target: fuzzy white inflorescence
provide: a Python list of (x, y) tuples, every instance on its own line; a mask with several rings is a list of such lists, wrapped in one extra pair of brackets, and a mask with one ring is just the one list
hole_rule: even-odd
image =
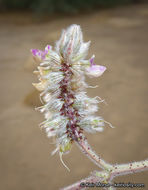
[(89, 132), (94, 132), (98, 131), (100, 132), (103, 130), (104, 122), (103, 118), (94, 115), (98, 109), (97, 104), (101, 101), (98, 97), (90, 98), (86, 95), (85, 88), (89, 87), (85, 82), (85, 75), (92, 77), (96, 77), (101, 76), (106, 69), (106, 67), (94, 64), (94, 54), (88, 61), (86, 58), (89, 48), (90, 42), (84, 43), (82, 33), (80, 26), (76, 25), (72, 25), (63, 31), (59, 41), (57, 41), (54, 49), (54, 51), (50, 45), (47, 45), (44, 51), (36, 49), (31, 50), (34, 58), (36, 62), (40, 64), (37, 71), (35, 71), (39, 78), (40, 82), (32, 84), (41, 92), (41, 96), (43, 101), (43, 106), (39, 107), (40, 111), (44, 113), (45, 117), (45, 121), (41, 125), (45, 130), (48, 137), (56, 137), (56, 148), (54, 152), (59, 151), (60, 155), (69, 152), (71, 145), (73, 141), (77, 141), (85, 139), (85, 137), (83, 134), (83, 130)]

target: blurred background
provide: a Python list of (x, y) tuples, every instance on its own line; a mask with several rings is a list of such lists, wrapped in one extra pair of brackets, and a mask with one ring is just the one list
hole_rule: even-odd
[[(1, 93), (0, 103), (0, 190), (55, 190), (68, 185), (88, 176), (90, 172), (97, 169), (94, 164), (89, 161), (74, 144), (70, 153), (62, 158), (71, 170), (70, 174), (61, 163), (58, 155), (51, 157), (50, 153), (55, 147), (47, 137), (44, 132), (40, 130), (38, 125), (44, 120), (43, 115), (35, 111), (34, 108), (40, 105), (39, 95), (32, 85), (32, 82), (37, 82), (37, 78), (32, 73), (37, 66), (33, 61), (30, 51), (31, 48), (43, 49), (47, 44), (54, 45), (55, 41), (59, 39), (61, 30), (72, 24), (77, 24), (81, 25), (83, 32), (85, 41), (92, 40), (88, 57), (95, 53), (95, 63), (106, 66), (107, 70), (102, 77), (93, 79), (86, 79), (90, 85), (98, 85), (99, 87), (95, 89), (88, 89), (88, 95), (92, 97), (99, 96), (107, 101), (108, 105), (100, 104), (98, 114), (102, 116), (117, 128), (113, 129), (106, 125), (104, 133), (86, 134), (89, 142), (97, 153), (108, 162), (113, 163), (124, 163), (143, 160), (148, 157), (148, 151), (147, 147), (148, 141), (148, 105), (147, 103), (148, 91), (148, 6), (147, 1), (133, 0), (56, 0), (0, 0), (0, 95)], [(145, 189), (148, 189), (148, 172), (145, 172), (136, 174), (115, 178), (115, 182), (145, 183)]]

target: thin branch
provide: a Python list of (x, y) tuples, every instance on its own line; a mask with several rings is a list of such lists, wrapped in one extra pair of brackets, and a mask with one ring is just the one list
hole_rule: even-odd
[(126, 164), (114, 165), (114, 167), (113, 165), (114, 169), (112, 173), (113, 176), (116, 176), (130, 174), (140, 172), (148, 170), (148, 160), (143, 160), (145, 161), (134, 162)]
[[(114, 178), (118, 176), (130, 174), (144, 171), (148, 170), (148, 160), (141, 161), (137, 162), (134, 162), (126, 164), (112, 165), (107, 163), (98, 156), (92, 149), (86, 140), (82, 140), (78, 142), (77, 143), (77, 144), (81, 149), (95, 164), (104, 169), (101, 171), (95, 171), (87, 178), (81, 180), (67, 187), (60, 189), (63, 190), (80, 190), (85, 189), (88, 187), (87, 184), (92, 183), (95, 185), (100, 182), (107, 184), (111, 183), (113, 179)], [(108, 187), (104, 187), (104, 189), (106, 189), (111, 190), (116, 189), (112, 186)], [(81, 184), (82, 182), (83, 184), (83, 185)]]
[[(148, 170), (148, 160), (144, 160), (146, 161), (135, 162), (127, 164), (116, 165), (112, 166), (113, 168), (113, 170), (107, 171), (95, 171), (87, 178), (81, 180), (67, 187), (60, 189), (63, 190), (80, 190), (85, 189), (89, 186), (86, 187), (86, 185), (90, 183), (91, 186), (91, 183), (98, 184), (100, 182), (105, 183), (103, 184), (111, 183), (111, 182), (113, 179), (114, 178), (121, 175), (131, 174), (134, 173)], [(116, 189), (112, 186), (104, 188), (105, 189), (112, 190)], [(82, 186), (79, 184), (83, 183), (83, 185)]]
[(91, 147), (88, 143), (87, 140), (81, 140), (77, 142), (78, 146), (82, 151), (84, 153), (89, 157), (87, 158), (91, 158), (89, 159), (94, 162), (96, 165), (105, 170), (113, 170), (113, 168), (111, 164), (109, 164), (102, 159), (101, 158), (101, 157), (96, 154), (95, 151), (93, 151)]

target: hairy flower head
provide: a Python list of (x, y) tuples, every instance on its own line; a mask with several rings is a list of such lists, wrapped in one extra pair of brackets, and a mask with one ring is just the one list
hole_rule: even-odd
[(40, 111), (44, 113), (45, 117), (45, 121), (41, 125), (45, 130), (48, 137), (55, 137), (56, 141), (56, 148), (54, 152), (58, 151), (61, 155), (70, 151), (71, 146), (73, 142), (85, 139), (83, 132), (84, 131), (90, 132), (103, 131), (104, 121), (102, 117), (98, 117), (94, 115), (98, 110), (97, 103), (99, 103), (100, 99), (96, 97), (94, 98), (90, 98), (86, 95), (85, 88), (89, 87), (85, 82), (85, 75), (92, 77), (97, 77), (102, 75), (106, 69), (106, 67), (94, 64), (94, 54), (90, 59), (86, 59), (90, 43), (91, 42), (83, 42), (83, 37), (80, 26), (76, 25), (72, 25), (63, 31), (59, 41), (57, 41), (54, 49), (54, 51), (50, 45), (46, 46), (44, 51), (33, 49), (31, 50), (34, 58), (37, 63), (40, 63), (40, 66), (38, 66), (38, 70), (34, 72), (38, 75), (40, 83), (34, 83), (33, 85), (41, 92), (41, 96), (43, 101), (43, 106), (39, 107)]

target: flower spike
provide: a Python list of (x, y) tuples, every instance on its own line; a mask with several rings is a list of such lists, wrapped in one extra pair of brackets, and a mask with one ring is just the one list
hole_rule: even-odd
[(87, 55), (90, 43), (91, 42), (83, 42), (83, 37), (82, 32), (80, 26), (74, 24), (72, 25), (62, 32), (61, 38), (56, 43), (54, 51), (50, 45), (46, 46), (44, 51), (36, 49), (32, 49), (31, 51), (35, 61), (40, 64), (37, 71), (35, 71), (39, 78), (39, 83), (32, 84), (41, 92), (40, 97), (42, 97), (43, 105), (38, 109), (45, 114), (45, 121), (41, 125), (45, 130), (48, 137), (55, 137), (56, 141), (56, 148), (52, 154), (59, 151), (60, 158), (64, 166), (67, 168), (62, 159), (62, 155), (69, 152), (74, 141), (78, 142), (86, 139), (82, 131), (86, 131), (92, 133), (97, 131), (99, 132), (103, 131), (104, 121), (102, 117), (97, 117), (93, 114), (98, 111), (97, 103), (101, 102), (96, 99), (98, 98), (90, 98), (86, 95), (85, 88), (89, 86), (85, 82), (85, 75), (92, 77), (97, 77), (102, 75), (106, 69), (106, 67), (94, 64), (94, 55), (88, 60), (85, 59)]

